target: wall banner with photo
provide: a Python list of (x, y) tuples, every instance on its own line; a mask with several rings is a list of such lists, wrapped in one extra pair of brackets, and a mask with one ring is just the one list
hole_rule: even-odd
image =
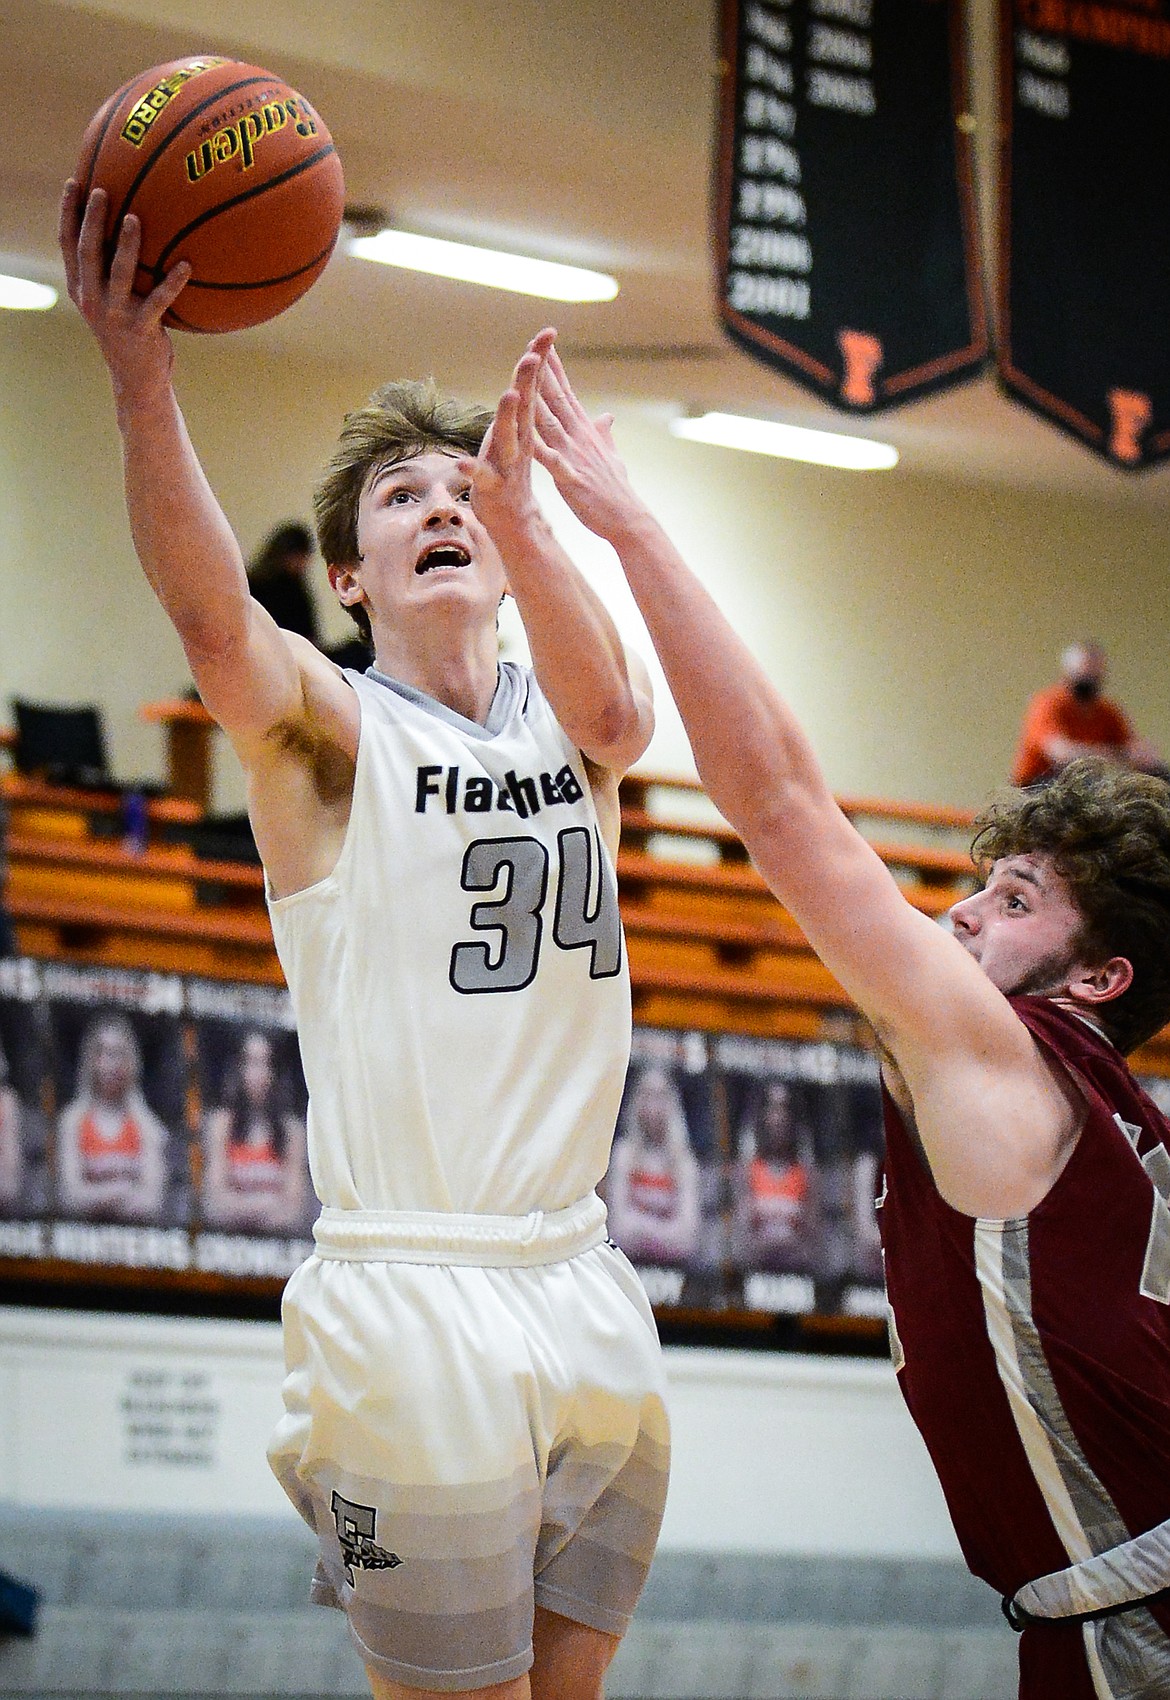
[(267, 1279), (286, 1277), (310, 1251), (315, 1208), (306, 1157), (304, 1085), (288, 993), (270, 987), (185, 980), (178, 976), (4, 958), (0, 963), (0, 1257), (74, 1265), (86, 1271), (136, 1269)]
[[(218, 1290), (281, 1281), (311, 1252), (315, 1201), (306, 1151), (307, 1096), (288, 994), (277, 988), (19, 959), (0, 961), (0, 1266), (35, 1275), (37, 1266), (88, 1281), (130, 1270)], [(798, 1042), (637, 1027), (605, 1192), (611, 1236), (631, 1258), (654, 1306), (720, 1316), (735, 1313), (870, 1315), (882, 1311), (881, 1264), (872, 1203), (881, 1150), (881, 1117), (875, 1057), (852, 1044)]]
[(746, 1310), (795, 1316), (813, 1314), (884, 1315), (881, 1255), (873, 1203), (883, 1151), (881, 1101), (876, 1057), (857, 1046), (637, 1028), (605, 1192), (612, 1236), (637, 1267), (652, 1303), (713, 1311)]

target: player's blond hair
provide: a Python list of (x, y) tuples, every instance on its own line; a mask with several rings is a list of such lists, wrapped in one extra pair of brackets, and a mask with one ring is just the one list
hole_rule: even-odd
[[(442, 394), (432, 379), (399, 381), (383, 385), (373, 393), (364, 406), (346, 415), (339, 440), (314, 492), (313, 503), (319, 549), (327, 565), (351, 565), (359, 559), (357, 527), (359, 500), (373, 478), (387, 467), (435, 450), (477, 456), (492, 419), (491, 409), (463, 404)], [(367, 643), (371, 642), (370, 622), (364, 606), (346, 608)]]

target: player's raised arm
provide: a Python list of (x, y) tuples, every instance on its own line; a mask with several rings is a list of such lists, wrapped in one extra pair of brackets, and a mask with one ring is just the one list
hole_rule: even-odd
[(478, 460), (460, 463), (472, 478), (472, 503), (499, 550), (532, 652), (534, 670), (561, 726), (593, 764), (621, 775), (645, 751), (653, 731), (653, 706), (648, 676), (641, 660), (626, 651), (606, 608), (557, 541), (533, 494), (531, 479), (538, 377), (555, 333), (545, 330), (531, 342), (502, 398)]
[[(614, 545), (644, 617), (692, 743), (699, 773), (712, 799), (739, 833), (768, 884), (798, 920), (816, 952), (875, 1027), (914, 1099), (922, 1135), (939, 1187), (958, 1207), (989, 1215), (1032, 1207), (1051, 1183), (1067, 1118), (1028, 1035), (1005, 998), (957, 941), (908, 904), (886, 866), (838, 808), (808, 738), (778, 691), (631, 487), (605, 421), (592, 422), (575, 397), (553, 348), (542, 367), (536, 454), (579, 519)], [(978, 1098), (987, 1110), (986, 1136), (972, 1141), (970, 1116), (958, 1136), (945, 1105), (959, 1087), (976, 1089), (994, 1076), (995, 1084)]]
[(296, 655), (275, 625), (250, 597), (240, 549), (195, 455), (171, 382), (173, 353), (162, 318), (185, 284), (190, 268), (180, 263), (145, 299), (132, 292), (141, 234), (136, 217), (124, 219), (107, 275), (104, 263), (105, 193), (95, 189), (82, 209), (76, 184), (69, 182), (61, 204), (60, 235), (70, 294), (96, 339), (110, 372), (123, 447), (126, 499), (135, 548), (147, 578), (179, 634), (207, 708), (226, 729), (245, 741), (298, 711), (303, 690)]

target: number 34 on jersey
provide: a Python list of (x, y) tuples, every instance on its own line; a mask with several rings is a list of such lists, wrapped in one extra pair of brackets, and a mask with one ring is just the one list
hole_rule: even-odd
[(453, 989), (464, 994), (518, 991), (529, 985), (536, 976), (542, 949), (588, 950), (590, 978), (605, 979), (621, 972), (622, 934), (615, 882), (596, 827), (572, 826), (559, 831), (557, 846), (559, 868), (551, 919), (551, 939), (545, 939), (550, 867), (550, 848), (536, 838), (519, 836), (476, 840), (467, 847), (462, 864), (461, 886), (468, 893), (491, 892), (493, 896), (471, 904), (468, 924), (474, 932), (490, 936), (456, 942), (451, 952), (449, 976)]

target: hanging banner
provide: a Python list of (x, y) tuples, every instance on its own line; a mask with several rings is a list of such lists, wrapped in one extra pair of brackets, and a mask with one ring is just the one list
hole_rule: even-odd
[(1165, 163), (1170, 157), (1170, 3), (1146, 0), (1139, 7), (1102, 0), (1001, 0), (1001, 245), (998, 364), (1002, 381), (1014, 395), (1123, 468), (1138, 469), (1170, 454), (1170, 332), (1166, 325), (1170, 282), (1170, 184)]
[(969, 377), (987, 357), (988, 339), (979, 261), (959, 0), (725, 0), (717, 232), (721, 318), (732, 339), (766, 362), (847, 410), (876, 411)]

